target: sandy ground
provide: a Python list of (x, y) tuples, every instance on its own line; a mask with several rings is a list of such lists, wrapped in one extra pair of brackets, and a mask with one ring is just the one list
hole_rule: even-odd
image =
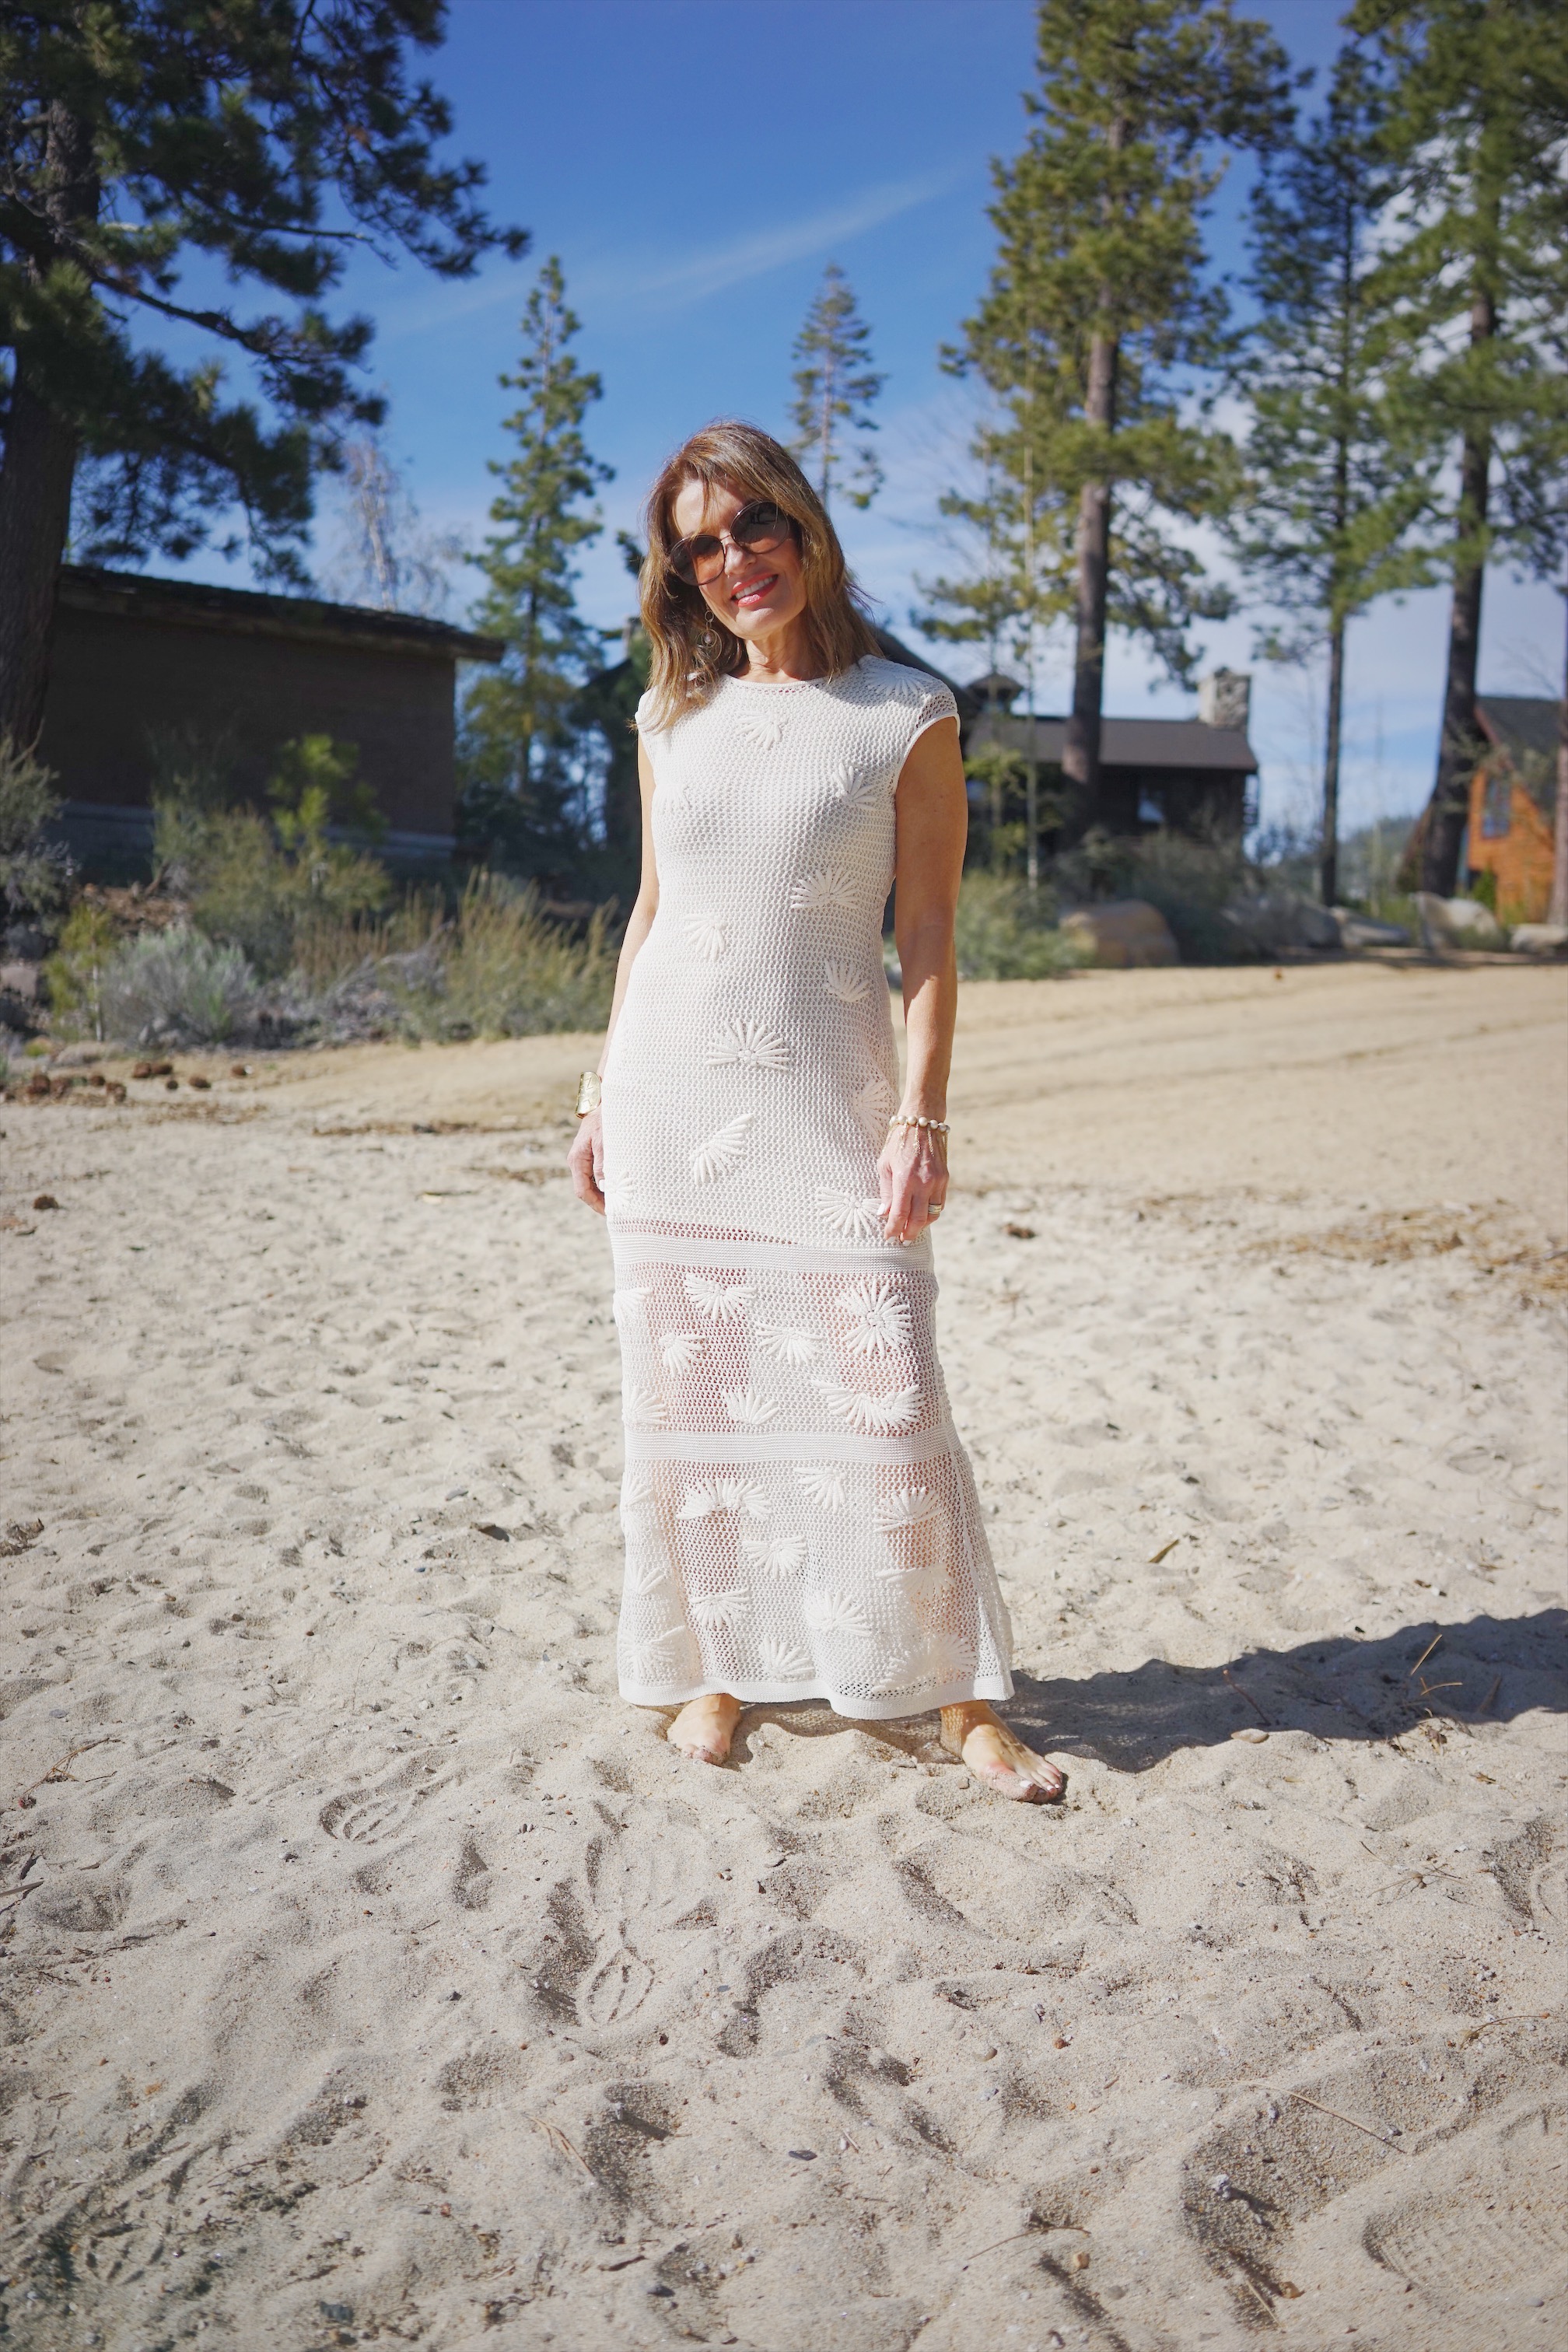
[(578, 1041), (319, 1055), (108, 1109), (9, 1105), (3, 1115), (6, 1549), (1, 1612), (4, 2339), (23, 2347), (608, 2347), (729, 2342), (763, 2352), (1132, 2352), (1250, 2343), (1505, 2352), (1568, 2336), (1563, 1345), (1564, 975), (1405, 966), (1111, 975), (968, 992), (954, 1089), (956, 1192), (940, 1244), (945, 1360), (1018, 1631), (1018, 1721), (1070, 1770), (1064, 1809), (1011, 1810), (932, 1752), (933, 1723), (854, 1727), (819, 1709), (759, 1710), (725, 1772), (685, 1765), (614, 1693), (619, 1401), (605, 1242), (557, 1173)]

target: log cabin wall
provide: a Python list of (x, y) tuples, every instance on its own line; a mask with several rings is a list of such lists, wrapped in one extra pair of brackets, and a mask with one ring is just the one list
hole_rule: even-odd
[(153, 735), (174, 727), (234, 743), (237, 787), (258, 801), (279, 746), (296, 736), (320, 732), (358, 746), (360, 768), (392, 835), (391, 848), (438, 856), (450, 850), (455, 814), (455, 677), (458, 658), (494, 662), (503, 650), (496, 642), (427, 621), (319, 602), (67, 568), (58, 600), (40, 755), (58, 776), (68, 836), (119, 835), (127, 843), (148, 833)]

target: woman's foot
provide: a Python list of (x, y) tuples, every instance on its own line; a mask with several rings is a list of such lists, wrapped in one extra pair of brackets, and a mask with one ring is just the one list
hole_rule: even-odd
[(1058, 1801), (1066, 1792), (1066, 1776), (1054, 1765), (1027, 1748), (996, 1716), (988, 1702), (972, 1702), (942, 1709), (942, 1745), (982, 1780), (1010, 1801), (1037, 1803)]
[(691, 1759), (719, 1766), (726, 1760), (733, 1734), (742, 1711), (741, 1702), (727, 1694), (703, 1695), (684, 1705), (668, 1726), (666, 1736), (668, 1742)]

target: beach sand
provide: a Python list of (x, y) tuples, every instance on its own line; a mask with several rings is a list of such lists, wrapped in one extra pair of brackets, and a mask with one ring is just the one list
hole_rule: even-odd
[(30, 2352), (417, 2342), (427, 2348), (738, 2345), (762, 2352), (1140, 2352), (1250, 2343), (1505, 2352), (1568, 2336), (1564, 1525), (1565, 976), (1558, 970), (1387, 964), (1096, 975), (966, 992), (952, 1096), (954, 1190), (939, 1244), (944, 1359), (1017, 1632), (1017, 1724), (1071, 1774), (1064, 1807), (1008, 1808), (934, 1750), (935, 1719), (857, 1727), (819, 1708), (757, 1710), (722, 1772), (685, 1763), (614, 1691), (619, 1381), (604, 1236), (561, 1172), (581, 1039), (295, 1055), (230, 1077), (226, 1056), (182, 1058), (211, 1089), (134, 1084), (128, 1107), (6, 1105), (0, 1247), (5, 1313), (3, 2089), (5, 2339)]

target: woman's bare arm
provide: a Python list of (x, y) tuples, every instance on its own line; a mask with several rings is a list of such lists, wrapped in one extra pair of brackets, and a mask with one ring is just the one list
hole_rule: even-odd
[[(958, 998), (953, 926), (969, 819), (957, 722), (946, 719), (925, 730), (910, 751), (897, 786), (895, 935), (901, 969), (908, 1066), (900, 1115), (943, 1119)], [(944, 1203), (947, 1187), (945, 1139), (924, 1130), (893, 1129), (879, 1162), (882, 1213), (889, 1238), (913, 1240)]]
[[(638, 740), (638, 767), (641, 803), (641, 867), (639, 887), (623, 939), (605, 1045), (595, 1066), (602, 1073), (634, 964), (651, 927), (658, 905), (658, 882), (651, 824), (654, 778), (645, 746)], [(605, 1213), (602, 1117), (596, 1108), (578, 1120), (578, 1131), (567, 1159), (577, 1197), (602, 1216)]]

